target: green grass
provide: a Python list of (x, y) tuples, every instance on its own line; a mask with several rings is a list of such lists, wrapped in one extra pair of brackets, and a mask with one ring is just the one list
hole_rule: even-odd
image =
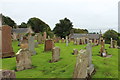
[[(65, 43), (57, 43), (54, 45), (60, 47), (61, 50), (60, 55), (60, 61), (55, 63), (49, 63), (49, 59), (50, 61), (52, 57), (52, 52), (44, 52), (44, 44), (40, 44), (38, 48), (35, 48), (37, 55), (32, 56), (32, 63), (35, 68), (21, 71), (17, 72), (16, 73), (17, 78), (72, 78), (73, 73), (75, 64), (76, 62), (76, 56), (74, 55), (72, 55), (73, 49), (79, 49), (77, 50), (84, 49), (84, 48), (87, 45), (73, 45), (73, 43), (69, 43), (69, 47), (68, 45), (67, 47)], [(118, 49), (114, 49), (108, 48), (109, 46), (109, 44), (105, 44), (107, 45), (105, 46), (107, 50), (108, 54), (112, 54), (112, 57), (110, 58), (105, 58), (98, 56), (100, 48), (100, 45), (98, 46), (93, 47), (92, 50), (93, 53), (92, 60), (95, 67), (96, 71), (95, 75), (91, 76), (94, 78), (118, 78)], [(16, 58), (14, 57), (12, 58), (6, 58), (2, 60), (2, 68), (4, 69), (15, 70), (16, 66)], [(17, 43), (19, 42), (15, 41), (13, 43), (14, 52), (16, 52), (19, 50), (19, 46), (18, 48)]]

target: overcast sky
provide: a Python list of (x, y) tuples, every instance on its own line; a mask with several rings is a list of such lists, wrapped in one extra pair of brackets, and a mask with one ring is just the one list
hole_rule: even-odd
[(118, 30), (118, 1), (120, 0), (0, 0), (0, 13), (1, 13), (12, 18), (17, 24), (20, 24), (22, 22), (27, 22), (29, 18), (33, 17), (37, 17), (39, 18), (48, 24), (51, 28), (52, 29), (54, 28), (56, 23), (58, 23), (60, 19), (62, 19), (66, 17), (71, 20), (72, 23), (73, 21), (74, 28), (78, 28), (87, 29), (91, 32), (98, 32), (100, 29), (103, 32), (109, 29), (113, 29)]

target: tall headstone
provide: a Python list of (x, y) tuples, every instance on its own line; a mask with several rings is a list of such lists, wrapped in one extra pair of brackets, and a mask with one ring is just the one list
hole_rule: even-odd
[(1, 68), (0, 73), (1, 73), (0, 80), (16, 80), (15, 77), (16, 79), (15, 71), (13, 70), (2, 70)]
[(105, 49), (105, 40), (101, 39), (101, 44), (100, 53), (102, 57), (106, 57), (107, 55)]
[(54, 45), (54, 44), (53, 40), (46, 40), (45, 43), (44, 51), (51, 51), (53, 49)]
[(45, 31), (43, 34), (43, 35), (45, 41), (47, 37), (47, 33)]
[(66, 36), (66, 46), (68, 46), (68, 36)]
[(54, 47), (52, 51), (52, 58), (51, 62), (55, 62), (59, 61), (60, 57), (60, 48), (58, 47)]
[(86, 52), (86, 50), (80, 50), (78, 55), (77, 58), (77, 59), (74, 71), (73, 76), (73, 78), (76, 78), (76, 80), (79, 78), (86, 78), (88, 76), (87, 73), (88, 60), (88, 56)]
[(88, 43), (86, 47), (86, 49), (88, 56), (88, 66), (87, 70), (89, 71), (87, 71), (90, 76), (94, 70), (94, 65), (92, 63), (92, 47), (91, 43)]
[(111, 38), (110, 48), (113, 48), (113, 39)]
[(10, 57), (14, 56), (13, 47), (12, 49), (12, 44), (11, 31), (11, 27), (9, 26), (2, 26), (0, 30), (0, 37), (3, 37), (1, 38), (0, 39), (1, 39), (0, 42), (2, 42), (0, 45), (1, 45), (1, 49), (2, 55), (0, 55), (0, 56), (5, 57)]
[(34, 36), (30, 36), (28, 40), (29, 51), (33, 54), (31, 55), (35, 55), (36, 54), (35, 47)]

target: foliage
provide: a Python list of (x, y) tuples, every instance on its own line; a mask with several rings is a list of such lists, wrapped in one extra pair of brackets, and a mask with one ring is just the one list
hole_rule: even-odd
[(74, 33), (80, 33), (87, 34), (88, 32), (88, 30), (86, 29), (78, 29), (74, 28), (69, 32)]
[(73, 26), (71, 21), (69, 19), (65, 18), (58, 21), (60, 22), (56, 24), (54, 29), (53, 30), (53, 31), (56, 35), (60, 37), (64, 37), (69, 35), (71, 30)]
[(118, 40), (118, 33), (114, 30), (108, 30), (104, 33), (103, 37), (104, 35), (105, 41), (106, 43), (110, 43), (111, 38), (113, 38), (113, 40)]
[(38, 18), (34, 17), (32, 18), (30, 18), (27, 23), (28, 26), (32, 26), (31, 27), (35, 33), (43, 32), (46, 31), (46, 32), (51, 31), (51, 30), (48, 24), (47, 24)]
[(27, 28), (27, 24), (24, 22), (23, 22), (17, 27), (22, 28)]
[(3, 25), (7, 25), (13, 28), (16, 28), (16, 22), (15, 24), (14, 19), (13, 21), (10, 17), (2, 15), (2, 23)]

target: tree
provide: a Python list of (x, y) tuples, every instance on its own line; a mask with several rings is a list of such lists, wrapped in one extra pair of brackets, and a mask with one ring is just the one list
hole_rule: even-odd
[(17, 26), (20, 28), (27, 28), (27, 24), (24, 22), (22, 22), (21, 25)]
[(105, 32), (103, 36), (105, 38), (105, 42), (108, 43), (110, 43), (111, 38), (113, 38), (113, 40), (117, 40), (118, 42), (118, 33), (114, 30), (109, 30)]
[(31, 27), (35, 33), (36, 33), (47, 31), (45, 32), (50, 31), (51, 31), (51, 30), (48, 24), (47, 24), (38, 18), (34, 17), (32, 18), (30, 18), (27, 23), (28, 26), (32, 26)]
[(13, 21), (10, 17), (2, 15), (2, 23), (3, 25), (7, 25), (13, 28), (16, 28), (16, 22), (15, 24), (14, 19)]
[(61, 20), (59, 20), (60, 22), (56, 24), (54, 29), (53, 30), (54, 33), (58, 36), (62, 38), (62, 37), (66, 38), (64, 37), (69, 35), (71, 30), (73, 26), (71, 21), (69, 19), (65, 18)]
[(88, 32), (88, 30), (86, 29), (79, 29), (73, 28), (73, 30), (72, 28), (70, 32), (73, 33), (80, 33), (87, 34)]

